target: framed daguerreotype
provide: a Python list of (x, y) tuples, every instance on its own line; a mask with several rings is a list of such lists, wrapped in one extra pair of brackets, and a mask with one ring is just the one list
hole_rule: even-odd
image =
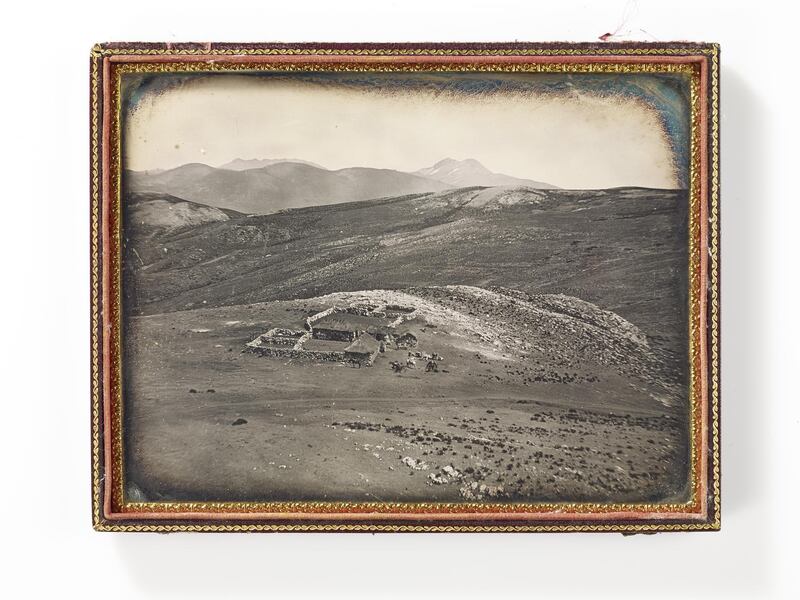
[(94, 527), (102, 531), (637, 532), (712, 530), (720, 528), (719, 385), (719, 47), (684, 42), (651, 44), (102, 44), (91, 55), (92, 458)]

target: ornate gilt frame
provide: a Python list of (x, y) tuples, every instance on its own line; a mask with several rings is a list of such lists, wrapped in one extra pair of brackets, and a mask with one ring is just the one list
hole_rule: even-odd
[[(171, 44), (112, 44), (95, 45), (91, 54), (91, 329), (92, 518), (98, 531), (209, 532), (292, 531), (427, 532), (641, 532), (715, 530), (720, 528), (719, 333), (719, 47), (714, 44), (401, 44), (397, 45)], [(299, 70), (587, 72), (682, 72), (691, 75), (690, 221), (690, 301), (691, 495), (686, 504), (602, 504), (580, 503), (538, 504), (461, 503), (237, 502), (132, 502), (125, 500), (122, 453), (121, 320), (120, 269), (120, 76), (127, 72), (228, 71), (241, 70)]]

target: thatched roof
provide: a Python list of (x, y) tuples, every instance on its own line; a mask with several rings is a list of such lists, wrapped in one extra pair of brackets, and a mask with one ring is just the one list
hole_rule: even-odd
[(358, 338), (349, 346), (345, 348), (345, 352), (361, 353), (366, 354), (370, 354), (378, 351), (380, 345), (379, 342), (369, 335), (363, 335)]
[(332, 313), (315, 322), (313, 327), (337, 330), (344, 330), (353, 331), (366, 329), (371, 326), (378, 327), (386, 325), (390, 322), (385, 319), (377, 317), (346, 313)]

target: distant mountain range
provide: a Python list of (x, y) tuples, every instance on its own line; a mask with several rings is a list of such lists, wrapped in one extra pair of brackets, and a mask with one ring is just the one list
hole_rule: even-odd
[(217, 168), (199, 163), (190, 163), (173, 169), (157, 171), (125, 171), (124, 184), (128, 192), (139, 193), (145, 192), (166, 194), (185, 200), (204, 204), (216, 208), (233, 210), (247, 214), (268, 214), (287, 209), (434, 192), (463, 187), (521, 186), (540, 189), (551, 189), (556, 186), (491, 172), (475, 159), (461, 161), (446, 159), (428, 168), (412, 173), (388, 169), (364, 168), (360, 167), (330, 170), (306, 161), (291, 159), (236, 159)]

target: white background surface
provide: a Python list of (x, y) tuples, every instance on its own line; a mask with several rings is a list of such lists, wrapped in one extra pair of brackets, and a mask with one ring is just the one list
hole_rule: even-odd
[[(147, 1), (42, 4), (22, 1), (4, 5), (0, 41), (3, 50), (0, 215), (3, 282), (0, 334), (2, 457), (2, 588), (5, 597), (340, 597), (697, 597), (800, 598), (796, 577), (798, 476), (798, 328), (796, 306), (798, 260), (797, 67), (796, 14), (772, 2), (625, 1), (471, 2), (265, 2)], [(209, 535), (99, 534), (90, 527), (89, 403), (88, 60), (92, 43), (102, 41), (502, 41), (595, 40), (600, 34), (617, 31), (619, 39), (716, 41), (722, 43), (723, 371), (723, 532), (625, 537), (618, 535)]]

